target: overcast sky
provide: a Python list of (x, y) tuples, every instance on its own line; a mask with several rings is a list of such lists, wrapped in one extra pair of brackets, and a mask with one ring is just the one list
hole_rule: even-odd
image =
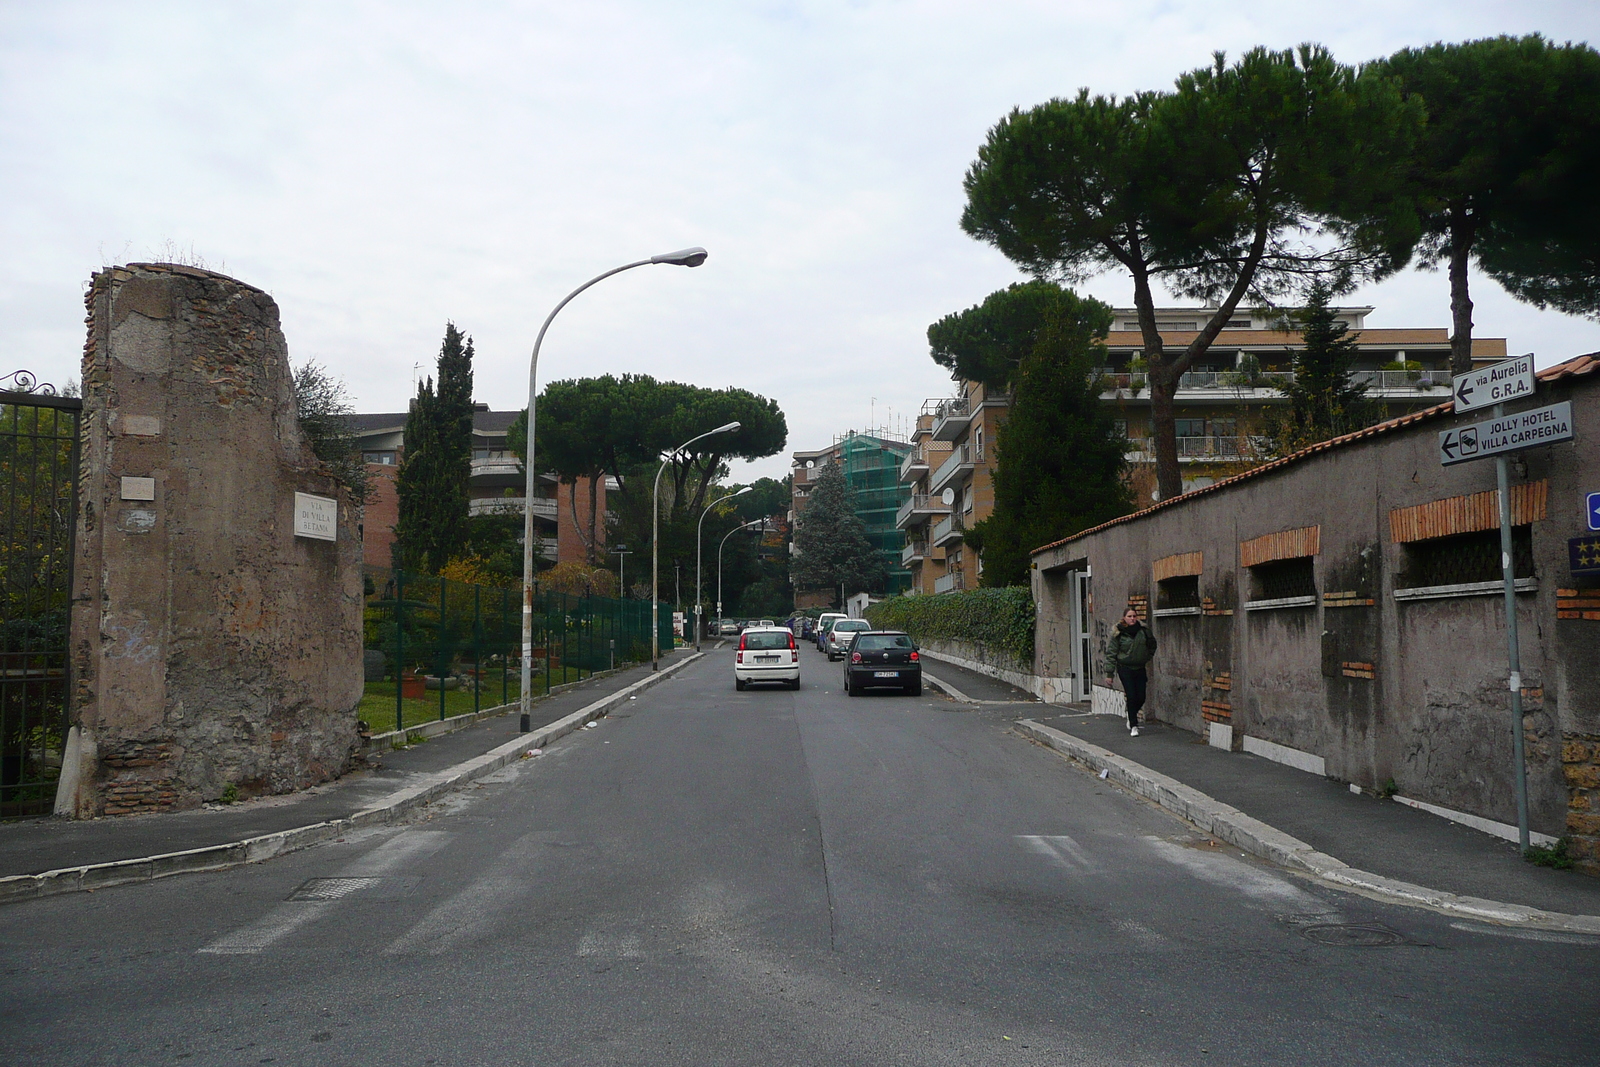
[[(988, 129), (1009, 110), (1087, 88), (1109, 94), (1164, 87), (1214, 52), (1319, 41), (1352, 64), (1431, 41), (1538, 31), (1561, 41), (1600, 37), (1600, 2), (1351, 0), (1334, 3), (1228, 0), (1066, 0), (1062, 2), (646, 3), (588, 0), (553, 3), (198, 2), (84, 3), (0, 0), (0, 375), (24, 367), (59, 385), (76, 376), (83, 338), (82, 290), (92, 270), (177, 250), (275, 295), (294, 361), (315, 359), (345, 379), (360, 411), (404, 410), (418, 367), (430, 374), (447, 319), (476, 338), (476, 396), (499, 410), (523, 406), (530, 348), (543, 317), (573, 286), (618, 264), (698, 243), (712, 253), (703, 268), (645, 267), (603, 282), (560, 313), (542, 349), (540, 380), (632, 371), (714, 387), (737, 385), (777, 399), (789, 418), (789, 449), (821, 447), (845, 429), (902, 428), (925, 398), (948, 394), (952, 383), (926, 356), (926, 325), (1021, 277), (998, 253), (960, 233), (961, 179)], [(1596, 323), (1521, 306), (1475, 277), (1476, 331), (1547, 363), (1600, 348)], [(1351, 297), (1378, 307), (1368, 326), (1447, 326), (1450, 316), (1444, 275), (1411, 272)], [(1124, 277), (1103, 276), (1086, 289), (1119, 306), (1132, 298)], [(787, 453), (733, 473), (783, 476)]]

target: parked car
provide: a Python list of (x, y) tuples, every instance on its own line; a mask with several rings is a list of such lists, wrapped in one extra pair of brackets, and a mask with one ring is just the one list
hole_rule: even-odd
[(742, 692), (752, 683), (780, 682), (792, 689), (800, 689), (800, 669), (797, 643), (793, 634), (785, 628), (774, 627), (752, 627), (740, 635), (734, 661), (735, 687)]
[(857, 633), (871, 630), (871, 624), (863, 619), (842, 618), (834, 621), (829, 631), (827, 651), (830, 661), (841, 658), (847, 653), (849, 645)]
[(815, 641), (819, 652), (828, 652), (826, 641), (828, 630), (834, 621), (849, 617), (844, 613), (828, 612), (822, 614), (818, 619), (815, 630)]
[(910, 695), (920, 695), (922, 687), (920, 655), (911, 637), (904, 632), (867, 630), (851, 633), (844, 671), (844, 684), (847, 695), (856, 696), (865, 688), (884, 687), (898, 688)]
[(719, 633), (723, 636), (736, 636), (740, 631), (740, 625), (736, 620), (724, 619), (719, 623)]
[(756, 624), (763, 628), (770, 628), (775, 626), (776, 624), (773, 619), (762, 619)]

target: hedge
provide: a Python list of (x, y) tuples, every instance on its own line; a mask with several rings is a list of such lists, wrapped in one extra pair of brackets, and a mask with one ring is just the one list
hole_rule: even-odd
[(1011, 658), (1024, 670), (1032, 670), (1034, 648), (1035, 606), (1028, 587), (1014, 586), (929, 595), (895, 597), (866, 607), (864, 615), (876, 628), (904, 630), (920, 643), (930, 640), (959, 641), (982, 646)]

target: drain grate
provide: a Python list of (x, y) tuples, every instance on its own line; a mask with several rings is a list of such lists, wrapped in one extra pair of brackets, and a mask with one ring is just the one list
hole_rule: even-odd
[(1403, 935), (1380, 924), (1323, 924), (1304, 927), (1299, 931), (1306, 939), (1322, 945), (1334, 947), (1382, 947), (1406, 944), (1408, 939)]
[(376, 877), (344, 877), (342, 878), (314, 878), (308, 880), (298, 887), (287, 899), (291, 901), (321, 901), (336, 900), (368, 888), (382, 880)]

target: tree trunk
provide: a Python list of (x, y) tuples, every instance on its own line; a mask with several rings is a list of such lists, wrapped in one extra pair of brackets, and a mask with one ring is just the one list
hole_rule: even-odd
[(1177, 457), (1173, 400), (1176, 378), (1169, 375), (1164, 355), (1163, 342), (1156, 325), (1153, 298), (1148, 273), (1138, 258), (1139, 251), (1136, 241), (1131, 243), (1135, 304), (1143, 341), (1142, 356), (1146, 363), (1151, 402), (1151, 448), (1154, 453), (1159, 497), (1163, 499), (1181, 494), (1181, 476)]
[(601, 555), (598, 549), (598, 493), (604, 477), (603, 472), (589, 477), (590, 489), (590, 505), (586, 546), (591, 566), (600, 566)]
[(1452, 206), (1450, 213), (1450, 241), (1449, 274), (1451, 293), (1452, 327), (1451, 346), (1451, 373), (1460, 375), (1470, 372), (1472, 365), (1472, 302), (1469, 295), (1469, 260), (1475, 233), (1475, 223), (1464, 207)]

